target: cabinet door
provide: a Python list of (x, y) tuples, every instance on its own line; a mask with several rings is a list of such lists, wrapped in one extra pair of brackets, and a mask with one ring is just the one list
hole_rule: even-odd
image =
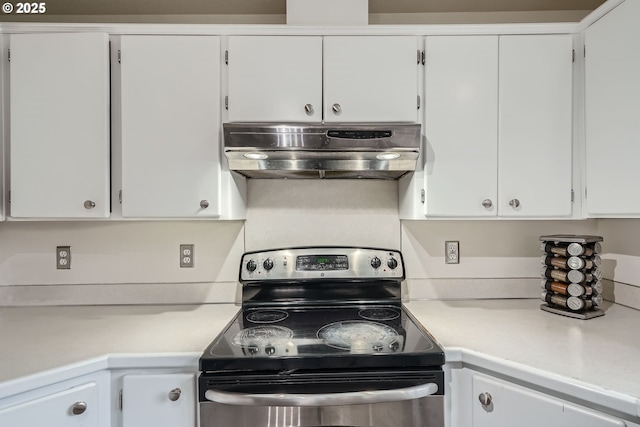
[(231, 36), (228, 41), (228, 120), (233, 122), (238, 121), (275, 121), (318, 122), (322, 121), (322, 37), (270, 36)]
[[(472, 381), (472, 392), (473, 406), (472, 411), (473, 427), (511, 427), (515, 426), (524, 427), (562, 427), (563, 417), (563, 406), (562, 401), (556, 400), (539, 393), (501, 381), (478, 375), (474, 375)], [(491, 401), (490, 405), (482, 405), (479, 398), (482, 393), (489, 393)]]
[(0, 410), (0, 425), (4, 427), (47, 427), (51, 426), (60, 427), (97, 427), (99, 423), (97, 388), (95, 382), (71, 388), (66, 390)]
[(495, 216), (497, 200), (497, 164), (498, 64), (498, 36), (437, 36), (426, 38), (426, 62), (425, 91), (426, 123), (424, 131), (426, 136), (426, 216)]
[(564, 406), (563, 427), (625, 427), (626, 425), (623, 421), (609, 417), (603, 414), (566, 404)]
[(501, 36), (499, 40), (499, 124), (498, 215), (505, 217), (558, 217), (572, 215), (571, 191), (572, 183), (572, 37), (568, 35), (523, 35), (519, 36)]
[(585, 33), (586, 55), (585, 59), (586, 101), (586, 208), (589, 215), (617, 215), (640, 216), (640, 193), (632, 189), (640, 180), (640, 171), (637, 161), (640, 156), (640, 121), (637, 116), (640, 109), (640, 86), (637, 81), (640, 74), (640, 27), (637, 20), (640, 15), (640, 1), (625, 1), (589, 27)]
[(410, 36), (329, 36), (324, 39), (323, 75), (324, 79), (324, 120), (328, 122), (382, 122), (389, 121), (416, 122), (418, 117), (417, 92), (418, 67), (417, 62), (417, 38)]
[(220, 161), (219, 157), (220, 99), (219, 83), (220, 63), (219, 38), (206, 36), (123, 36), (121, 40), (121, 116), (122, 214), (126, 217), (188, 217), (195, 216), (210, 217), (219, 215)]
[(53, 218), (85, 218), (108, 217), (110, 212), (109, 191), (109, 61), (108, 36), (101, 33), (40, 34), (19, 34), (10, 36), (10, 142), (10, 215), (14, 217)]
[(195, 378), (193, 374), (162, 374), (158, 375), (126, 375), (123, 379), (122, 404), (122, 427), (138, 427), (142, 426), (167, 427), (195, 427), (196, 417)]

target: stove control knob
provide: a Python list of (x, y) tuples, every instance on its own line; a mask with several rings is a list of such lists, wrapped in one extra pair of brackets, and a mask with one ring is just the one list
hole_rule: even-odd
[(387, 260), (387, 265), (390, 269), (394, 270), (393, 269), (397, 268), (398, 264), (397, 260), (395, 258), (391, 258)]
[(250, 345), (252, 346), (248, 346), (247, 350), (249, 354), (254, 355), (258, 353), (258, 347), (254, 345)]
[(383, 350), (383, 345), (377, 343), (373, 345), (373, 349), (375, 352), (379, 352)]
[(396, 341), (393, 342), (389, 344), (389, 346), (390, 349), (395, 352), (396, 351), (397, 351), (399, 347), (399, 343)]
[(273, 355), (276, 351), (275, 347), (268, 345), (269, 346), (265, 347), (265, 353), (268, 355)]
[(274, 267), (274, 263), (272, 259), (268, 258), (263, 262), (263, 265), (264, 269), (268, 271), (272, 269)]
[(381, 260), (377, 257), (373, 257), (375, 258), (372, 258), (370, 263), (373, 268), (376, 269), (380, 267), (381, 265)]
[(253, 272), (256, 270), (257, 266), (256, 261), (252, 259), (247, 262), (246, 267), (249, 272)]

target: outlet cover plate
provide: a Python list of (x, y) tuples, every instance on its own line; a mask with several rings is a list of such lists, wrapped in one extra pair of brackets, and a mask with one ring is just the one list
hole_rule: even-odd
[(460, 255), (459, 252), (459, 241), (445, 241), (445, 264), (459, 264)]
[(180, 244), (180, 268), (194, 268), (194, 244)]
[(56, 269), (71, 269), (71, 255), (70, 246), (56, 246)]

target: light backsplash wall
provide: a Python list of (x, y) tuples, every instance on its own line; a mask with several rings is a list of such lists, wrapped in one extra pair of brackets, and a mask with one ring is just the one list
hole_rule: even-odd
[[(237, 263), (244, 249), (244, 226), (242, 221), (215, 222), (211, 221), (99, 221), (79, 222), (0, 222), (0, 305), (94, 303), (98, 304), (139, 303), (214, 302), (232, 302), (236, 299)], [(179, 244), (195, 244), (195, 268), (179, 268)], [(71, 246), (71, 270), (56, 270), (55, 246)]]
[[(563, 233), (604, 235), (603, 271), (605, 279), (605, 299), (640, 308), (640, 219), (559, 220), (555, 221), (493, 220), (446, 220), (400, 221), (398, 217), (398, 187), (396, 181), (344, 180), (249, 180), (247, 221), (164, 221), (0, 222), (0, 305), (200, 303), (238, 302), (240, 289), (237, 283), (238, 263), (242, 252), (270, 248), (317, 245), (343, 245), (385, 247), (402, 250), (408, 278), (405, 296), (412, 299), (517, 298), (537, 298), (540, 294), (539, 235)], [(195, 269), (179, 269), (179, 247), (180, 243), (193, 243), (195, 247)], [(59, 245), (70, 245), (72, 252), (72, 269), (56, 271), (55, 248)], [(450, 265), (444, 263), (446, 239), (460, 241), (460, 264)]]
[[(535, 298), (540, 296), (540, 284), (541, 256), (539, 236), (550, 234), (597, 234), (598, 230), (596, 220), (455, 220), (432, 220), (428, 221), (404, 221), (402, 225), (402, 249), (406, 264), (410, 299), (490, 298)], [(460, 241), (460, 264), (445, 264), (445, 244), (447, 240)]]
[(605, 299), (640, 310), (640, 219), (598, 219), (599, 233), (604, 237), (603, 248), (603, 274), (605, 278), (610, 280), (605, 281)]
[(400, 222), (398, 218), (398, 181), (362, 180), (311, 180), (276, 179), (272, 180), (248, 180), (248, 204), (246, 226), (246, 251), (286, 247), (320, 245), (345, 245), (379, 247), (393, 249), (400, 249)]

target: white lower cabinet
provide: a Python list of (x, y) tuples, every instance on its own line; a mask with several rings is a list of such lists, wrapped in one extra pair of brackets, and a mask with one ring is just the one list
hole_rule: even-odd
[(108, 374), (100, 373), (94, 377), (84, 378), (79, 381), (68, 381), (31, 391), (0, 401), (0, 426), (5, 427), (106, 427), (110, 426), (110, 418), (107, 406), (108, 398)]
[(143, 426), (166, 427), (196, 427), (196, 390), (195, 375), (187, 373), (177, 373), (175, 374), (138, 374), (124, 375), (122, 382), (122, 422), (121, 427), (138, 427)]
[(473, 427), (500, 427), (504, 426), (535, 427), (543, 426), (548, 427), (626, 427), (625, 422), (607, 415), (569, 403), (561, 399), (521, 386), (481, 374), (473, 374), (471, 380), (471, 418)]

